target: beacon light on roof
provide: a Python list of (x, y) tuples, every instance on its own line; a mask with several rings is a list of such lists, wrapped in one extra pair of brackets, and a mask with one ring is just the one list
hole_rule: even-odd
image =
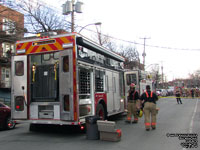
[(65, 43), (61, 46), (64, 48), (72, 48), (73, 47), (73, 43)]

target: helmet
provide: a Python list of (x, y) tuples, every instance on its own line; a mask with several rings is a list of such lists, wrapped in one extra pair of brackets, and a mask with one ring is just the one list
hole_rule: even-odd
[(130, 87), (135, 87), (135, 84), (133, 83), (131, 83)]
[(140, 109), (139, 111), (138, 109), (137, 116), (141, 118), (143, 115), (143, 111)]

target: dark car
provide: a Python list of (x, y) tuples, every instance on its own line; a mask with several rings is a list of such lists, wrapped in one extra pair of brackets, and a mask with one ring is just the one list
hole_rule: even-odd
[(13, 129), (15, 127), (15, 123), (11, 118), (11, 108), (8, 106), (2, 103), (0, 103), (0, 129)]

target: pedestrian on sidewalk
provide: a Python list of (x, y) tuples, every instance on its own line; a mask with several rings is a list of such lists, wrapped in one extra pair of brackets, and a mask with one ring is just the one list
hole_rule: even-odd
[(148, 84), (146, 87), (146, 92), (143, 93), (140, 98), (144, 104), (144, 108), (143, 111), (144, 109), (145, 125), (146, 131), (149, 131), (150, 130), (150, 126), (154, 131), (156, 128), (156, 117), (157, 113), (156, 106), (156, 102), (158, 99), (157, 95), (151, 91), (150, 87)]
[(140, 110), (140, 106), (139, 95), (135, 88), (135, 84), (133, 83), (131, 83), (130, 88), (128, 92), (128, 112), (126, 122), (131, 123), (132, 120), (132, 116), (134, 117), (134, 121), (132, 123), (138, 123), (138, 118), (137, 111)]
[(178, 105), (179, 103), (182, 104), (181, 97), (181, 92), (179, 88), (177, 86), (176, 89), (175, 93), (177, 101)]

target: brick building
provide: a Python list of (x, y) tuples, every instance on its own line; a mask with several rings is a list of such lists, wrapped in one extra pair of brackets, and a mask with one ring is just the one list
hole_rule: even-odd
[(4, 100), (9, 98), (8, 94), (10, 90), (11, 86), (11, 56), (13, 52), (14, 54), (14, 46), (16, 41), (20, 39), (24, 36), (24, 15), (17, 11), (10, 8), (5, 4), (7, 3), (0, 3), (0, 101)]

